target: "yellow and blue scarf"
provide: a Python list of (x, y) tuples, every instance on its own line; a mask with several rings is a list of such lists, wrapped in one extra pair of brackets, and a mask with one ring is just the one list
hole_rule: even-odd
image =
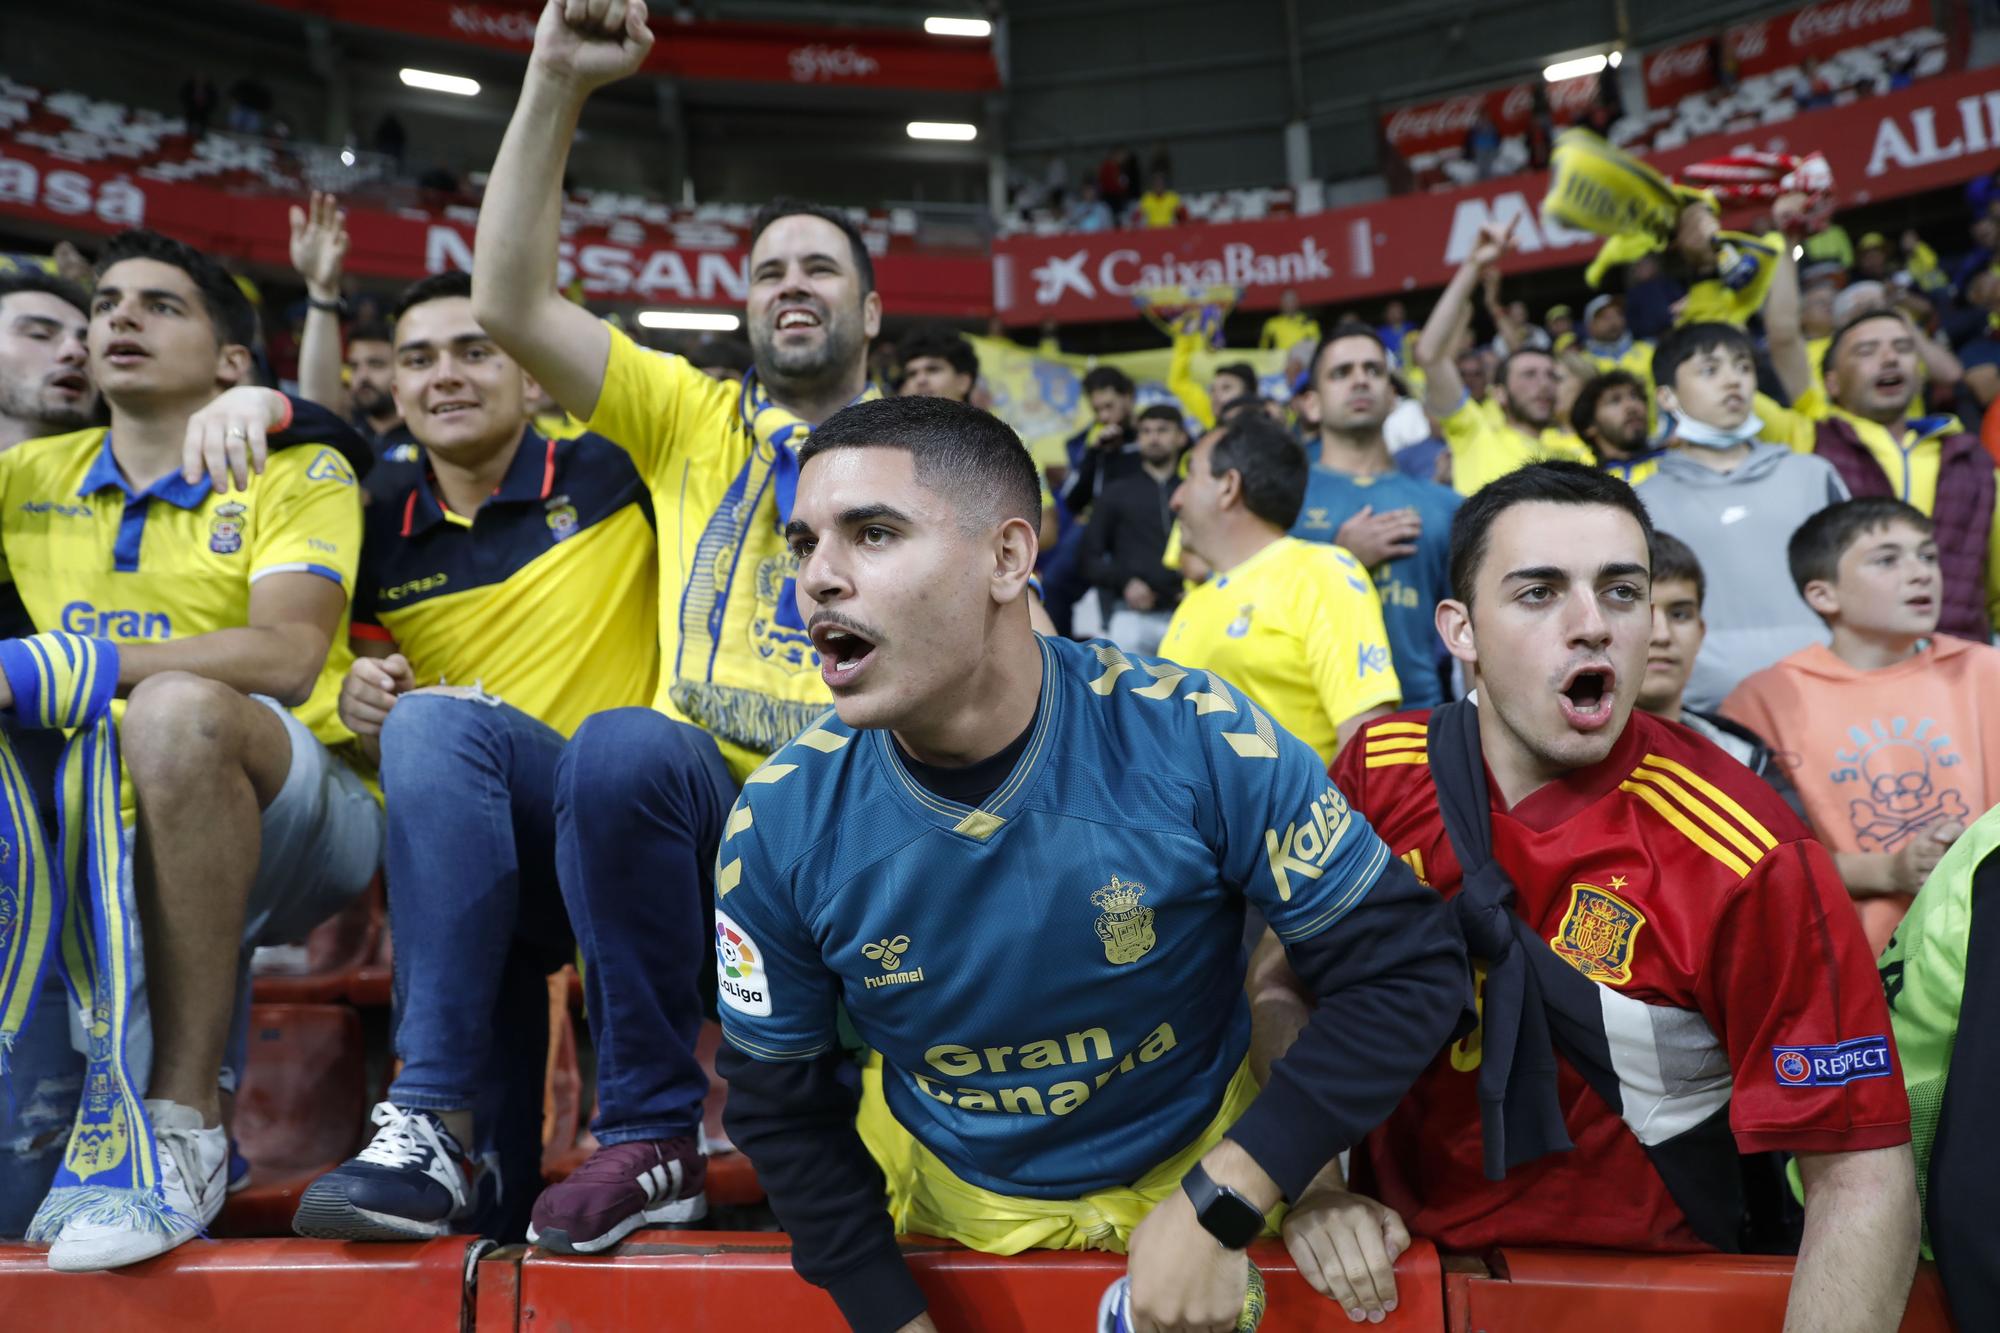
[(125, 1053), (128, 1024), (143, 984), (139, 925), (122, 896), (126, 851), (119, 815), (120, 765), (111, 708), (119, 675), (119, 651), (111, 641), (63, 633), (0, 641), (0, 667), (13, 696), (12, 715), (20, 726), (68, 731), (57, 778), (58, 855), (49, 856), (32, 795), (10, 747), (0, 738), (0, 912), (0, 1063), (26, 1021), (47, 968), (59, 966), (72, 1002), (89, 1016), (85, 1083), (64, 1159), (27, 1233), (31, 1241), (52, 1241), (73, 1216), (100, 1221), (125, 1220), (164, 1231), (172, 1214), (160, 1186), (157, 1153), (141, 1090), (133, 1088)]

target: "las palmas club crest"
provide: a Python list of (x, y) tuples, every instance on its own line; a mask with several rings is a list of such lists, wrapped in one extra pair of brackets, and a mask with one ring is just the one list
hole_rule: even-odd
[(1096, 933), (1103, 942), (1107, 960), (1113, 964), (1127, 964), (1138, 960), (1154, 947), (1156, 940), (1153, 924), (1154, 909), (1140, 906), (1139, 898), (1147, 891), (1143, 884), (1121, 881), (1114, 875), (1109, 884), (1093, 892), (1089, 900), (1103, 910), (1094, 923)]

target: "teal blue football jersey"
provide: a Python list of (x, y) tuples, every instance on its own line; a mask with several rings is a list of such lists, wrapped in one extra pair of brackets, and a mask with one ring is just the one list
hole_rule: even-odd
[(1025, 751), (1007, 780), (977, 809), (941, 798), (912, 779), (887, 732), (852, 730), (830, 712), (751, 775), (729, 818), (717, 861), (717, 941), (723, 1033), (745, 1055), (771, 1061), (810, 1059), (833, 1048), (842, 1003), (860, 1036), (883, 1057), (885, 1097), (897, 1120), (963, 1180), (1009, 1195), (1061, 1199), (1133, 1181), (1195, 1140), (1217, 1113), (1227, 1085), (1246, 1055), (1250, 1028), (1242, 942), (1245, 902), (1255, 901), (1283, 941), (1295, 943), (1334, 928), (1380, 878), (1390, 851), (1329, 780), (1317, 756), (1217, 676), (1096, 644), (1042, 639), (1042, 696)]

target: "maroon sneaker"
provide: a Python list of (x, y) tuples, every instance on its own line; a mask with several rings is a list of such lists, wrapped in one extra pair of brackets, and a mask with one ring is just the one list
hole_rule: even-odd
[(607, 1249), (643, 1225), (690, 1222), (706, 1217), (706, 1161), (694, 1136), (662, 1141), (640, 1141), (600, 1148), (566, 1179), (545, 1189), (534, 1205), (528, 1241), (558, 1253), (594, 1253)]

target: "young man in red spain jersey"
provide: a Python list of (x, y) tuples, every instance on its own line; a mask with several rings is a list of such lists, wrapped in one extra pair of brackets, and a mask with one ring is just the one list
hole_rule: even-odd
[[(1478, 685), (1468, 702), (1371, 722), (1337, 759), (1332, 776), (1398, 855), (1455, 905), (1480, 977), (1481, 1026), (1442, 1052), (1387, 1123), (1353, 1154), (1354, 1194), (1331, 1165), (1289, 1215), (1285, 1238), (1307, 1277), (1354, 1313), (1393, 1308), (1393, 1255), (1415, 1234), (1452, 1249), (1567, 1245), (1661, 1252), (1742, 1248), (1743, 1154), (1795, 1153), (1805, 1188), (1805, 1223), (1785, 1330), (1894, 1330), (1913, 1278), (1917, 1232), (1908, 1113), (1879, 984), (1832, 859), (1765, 784), (1704, 739), (1633, 708), (1645, 671), (1650, 621), (1649, 520), (1627, 484), (1581, 464), (1535, 463), (1489, 484), (1462, 507), (1452, 528), (1451, 597), (1438, 606), (1439, 633)], [(1257, 969), (1264, 997), (1284, 980), (1274, 966)]]

